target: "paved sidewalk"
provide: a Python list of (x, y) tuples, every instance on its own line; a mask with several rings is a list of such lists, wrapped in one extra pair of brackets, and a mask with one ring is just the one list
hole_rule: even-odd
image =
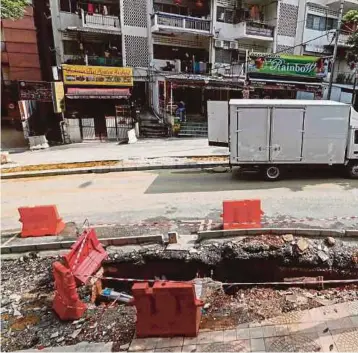
[(358, 352), (358, 301), (354, 301), (302, 311), (288, 313), (259, 323), (241, 324), (235, 329), (215, 331), (200, 331), (198, 337), (192, 338), (177, 337), (173, 338), (157, 338), (135, 339), (131, 342), (129, 351), (180, 352), (300, 352)]
[[(241, 324), (232, 329), (215, 331), (201, 330), (197, 337), (151, 338), (133, 339), (129, 347), (129, 352), (147, 351), (154, 352), (299, 352), (358, 352), (358, 301), (353, 301), (302, 311), (290, 312), (280, 316), (257, 323)], [(112, 343), (94, 343), (82, 342), (73, 346), (62, 346), (43, 349), (42, 352), (109, 352), (112, 348)], [(39, 350), (32, 349), (21, 352), (33, 352)]]
[(17, 351), (18, 353), (23, 352), (111, 352), (113, 343), (112, 342), (106, 343), (96, 343), (82, 342), (76, 345), (66, 346), (49, 347), (41, 350), (37, 349), (33, 349), (20, 351)]
[(63, 163), (71, 163), (93, 161), (112, 160), (137, 161), (159, 157), (174, 157), (197, 156), (217, 156), (228, 155), (228, 148), (222, 147), (209, 147), (207, 138), (184, 139), (172, 138), (166, 139), (149, 139), (139, 140), (134, 144), (129, 144), (119, 145), (113, 142), (88, 142), (51, 147), (45, 150), (31, 151), (27, 151), (19, 153), (10, 153), (10, 157), (13, 163), (2, 165), (2, 168), (16, 165), (20, 166), (33, 165)]

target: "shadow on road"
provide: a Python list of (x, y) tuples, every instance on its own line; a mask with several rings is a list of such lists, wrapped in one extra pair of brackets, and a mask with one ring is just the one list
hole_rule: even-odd
[(205, 170), (199, 170), (163, 171), (159, 172), (157, 177), (145, 192), (147, 194), (168, 193), (191, 192), (230, 191), (231, 190), (253, 190), (281, 188), (287, 188), (293, 191), (299, 191), (308, 186), (315, 186), (329, 183), (334, 184), (346, 190), (353, 188), (358, 188), (358, 180), (343, 179), (342, 175), (342, 171), (334, 169), (321, 169), (323, 170), (303, 169), (286, 172), (284, 179), (276, 182), (270, 182), (264, 181), (260, 175), (254, 172), (240, 173), (238, 169), (234, 169), (232, 172), (222, 173), (215, 173)]

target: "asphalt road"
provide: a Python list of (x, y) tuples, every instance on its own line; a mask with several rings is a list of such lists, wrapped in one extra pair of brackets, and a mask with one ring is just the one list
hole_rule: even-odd
[[(265, 222), (285, 226), (297, 225), (301, 226), (342, 228), (343, 227), (358, 228), (358, 218), (348, 220), (341, 217), (358, 217), (358, 181), (340, 178), (338, 174), (317, 171), (288, 175), (286, 180), (273, 183), (261, 181), (256, 175), (239, 176), (236, 172), (219, 174), (207, 171), (193, 170), (168, 170), (164, 171), (110, 173), (7, 180), (2, 181), (2, 199), (1, 220), (2, 230), (19, 228), (17, 207), (22, 206), (49, 204), (56, 204), (61, 216), (67, 221), (82, 222), (87, 217), (92, 224), (103, 223), (133, 223), (151, 220), (207, 220), (220, 221), (223, 200), (258, 199), (262, 201)], [(339, 217), (333, 220), (326, 220), (334, 217)], [(298, 222), (302, 218), (307, 220)]]

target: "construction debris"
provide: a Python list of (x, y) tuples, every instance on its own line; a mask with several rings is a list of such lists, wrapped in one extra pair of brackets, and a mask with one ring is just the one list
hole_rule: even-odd
[[(236, 327), (241, 323), (257, 321), (276, 316), (288, 311), (303, 310), (327, 304), (358, 300), (358, 285), (342, 285), (336, 288), (322, 288), (322, 280), (326, 273), (332, 278), (351, 278), (356, 272), (356, 248), (337, 238), (334, 247), (326, 248), (324, 239), (302, 239), (306, 244), (303, 252), (298, 252), (298, 246), (289, 241), (285, 241), (281, 235), (270, 234), (241, 238), (209, 241), (196, 244), (193, 251), (170, 251), (159, 245), (120, 247), (107, 246), (109, 260), (103, 263), (105, 276), (130, 277), (124, 268), (132, 268), (131, 277), (144, 278), (161, 278), (188, 280), (198, 277), (195, 281), (197, 295), (206, 303), (200, 328), (223, 328)], [(81, 341), (98, 342), (114, 342), (113, 350), (123, 350), (134, 336), (136, 315), (133, 307), (118, 302), (106, 304), (99, 302), (91, 303), (91, 288), (85, 286), (78, 289), (78, 294), (88, 307), (84, 317), (72, 323), (59, 321), (52, 309), (54, 290), (51, 270), (53, 262), (60, 258), (40, 258), (35, 254), (23, 255), (21, 259), (2, 261), (1, 279), (2, 283), (1, 317), (2, 351), (9, 351), (45, 347), (56, 345), (72, 345)], [(280, 287), (239, 287), (231, 284), (223, 285), (222, 282), (268, 281), (277, 278), (286, 278), (291, 282), (295, 279), (291, 276), (308, 276), (297, 278), (297, 281), (311, 281), (318, 273), (323, 274), (317, 280), (315, 285), (307, 285), (302, 288), (286, 285), (284, 289)], [(103, 284), (103, 288), (108, 287), (119, 293), (131, 294), (130, 290), (133, 282), (112, 282)], [(324, 262), (318, 255), (321, 250), (330, 258)]]
[(336, 242), (334, 238), (332, 237), (327, 237), (326, 240), (327, 245), (332, 246), (334, 246)]
[(286, 242), (291, 242), (295, 239), (294, 238), (292, 234), (286, 234), (282, 235), (283, 240)]
[(302, 252), (306, 251), (309, 246), (308, 242), (305, 239), (301, 238), (300, 238), (297, 243), (297, 245), (298, 249)]
[(321, 250), (317, 252), (318, 257), (323, 261), (321, 262), (326, 262), (329, 258), (329, 257), (326, 252), (325, 252)]

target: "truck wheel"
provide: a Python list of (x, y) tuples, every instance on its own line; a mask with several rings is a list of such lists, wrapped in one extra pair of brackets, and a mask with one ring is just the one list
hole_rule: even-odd
[(276, 181), (280, 179), (281, 175), (281, 171), (279, 167), (277, 166), (270, 165), (270, 166), (265, 167), (264, 172), (264, 178), (269, 181)]
[(348, 173), (349, 177), (354, 179), (358, 179), (358, 163), (354, 164), (352, 164), (348, 165)]

